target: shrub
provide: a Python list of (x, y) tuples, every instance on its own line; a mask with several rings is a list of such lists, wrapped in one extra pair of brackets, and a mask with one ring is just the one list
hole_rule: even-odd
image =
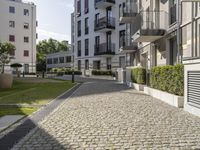
[(139, 67), (137, 68), (132, 69), (131, 76), (132, 82), (140, 84), (145, 84), (146, 82), (146, 72), (145, 68)]
[(112, 76), (113, 75), (112, 71), (104, 71), (96, 70), (92, 70), (92, 75), (103, 75)]
[(168, 92), (169, 93), (181, 96), (185, 95), (184, 94), (184, 66), (179, 64), (180, 65), (172, 66), (167, 66), (155, 67), (151, 69), (150, 74), (150, 86), (153, 88)]
[(61, 72), (57, 72), (57, 76), (62, 76), (66, 73), (59, 71)]

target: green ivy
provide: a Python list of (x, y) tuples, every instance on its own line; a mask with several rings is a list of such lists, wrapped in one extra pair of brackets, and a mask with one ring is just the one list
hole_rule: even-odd
[(179, 64), (180, 65), (170, 66), (165, 66), (155, 67), (151, 69), (150, 74), (150, 86), (153, 88), (168, 92), (169, 93), (181, 96), (185, 95), (184, 94), (184, 66)]

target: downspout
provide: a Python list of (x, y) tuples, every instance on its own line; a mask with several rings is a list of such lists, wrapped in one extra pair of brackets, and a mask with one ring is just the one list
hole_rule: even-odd
[(177, 7), (176, 5), (177, 9), (176, 8), (177, 12), (176, 10), (177, 18), (176, 17), (177, 21), (177, 53), (178, 57), (177, 55), (178, 60), (178, 64), (182, 63), (180, 59), (180, 7), (182, 6), (180, 0), (177, 0)]

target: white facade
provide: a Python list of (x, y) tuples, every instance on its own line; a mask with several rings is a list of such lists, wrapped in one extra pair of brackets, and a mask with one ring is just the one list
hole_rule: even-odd
[(70, 47), (70, 50), (56, 53), (48, 54), (46, 57), (47, 67), (46, 65), (47, 71), (48, 71), (53, 68), (73, 68), (74, 66), (74, 56), (73, 51)]
[[(0, 42), (9, 42), (13, 44), (16, 48), (15, 52), (14, 59), (12, 59), (10, 64), (15, 63), (19, 63), (23, 65), (22, 69), (20, 70), (29, 73), (36, 72), (36, 25), (37, 27), (36, 18), (36, 7), (37, 6), (32, 3), (26, 3), (21, 0), (1, 0), (0, 3)], [(8, 64), (6, 68), (7, 73), (8, 72), (12, 71)]]
[[(90, 70), (94, 69), (103, 70), (110, 70), (115, 71), (119, 68), (123, 68), (128, 65), (130, 65), (130, 57), (125, 57), (129, 55), (128, 53), (122, 53), (120, 50), (121, 46), (120, 45), (120, 31), (125, 31), (127, 25), (123, 24), (120, 24), (119, 20), (120, 16), (119, 8), (125, 0), (114, 0), (109, 2), (102, 0), (99, 1), (97, 0), (95, 5), (95, 0), (75, 0), (74, 3), (75, 8), (74, 15), (75, 16), (74, 23), (74, 37), (75, 35), (74, 42), (75, 68), (76, 69), (84, 71), (85, 70)], [(105, 24), (109, 22), (109, 20), (113, 27), (105, 27)], [(88, 17), (88, 26), (84, 24)], [(88, 38), (88, 49), (85, 43)], [(81, 27), (78, 25), (81, 20)], [(98, 40), (99, 35), (99, 45), (96, 41)], [(96, 26), (101, 25), (100, 26), (99, 30)], [(98, 18), (97, 22), (94, 18)], [(88, 30), (88, 34), (84, 33)], [(87, 48), (88, 50), (88, 56), (87, 53)], [(80, 43), (81, 49), (79, 46)], [(79, 32), (81, 35), (79, 36)], [(78, 52), (80, 55), (79, 57)], [(95, 7), (96, 4), (96, 9)]]

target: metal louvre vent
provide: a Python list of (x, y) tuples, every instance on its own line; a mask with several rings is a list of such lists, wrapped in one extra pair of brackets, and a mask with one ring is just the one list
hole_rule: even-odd
[(188, 102), (191, 104), (193, 104), (200, 107), (200, 71), (188, 71), (188, 87), (187, 85), (188, 91), (187, 95), (188, 97)]

